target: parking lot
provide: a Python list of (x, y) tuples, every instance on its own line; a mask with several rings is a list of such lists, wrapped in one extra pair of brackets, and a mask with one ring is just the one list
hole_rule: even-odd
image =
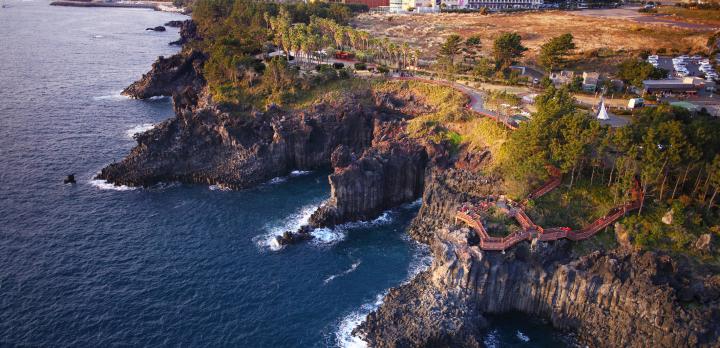
[(671, 77), (700, 76), (713, 75), (714, 70), (701, 71), (701, 65), (703, 61), (708, 62), (710, 61), (706, 58), (695, 56), (690, 57), (686, 56), (675, 57), (659, 56), (649, 56), (648, 61), (656, 67), (663, 69), (669, 72)]

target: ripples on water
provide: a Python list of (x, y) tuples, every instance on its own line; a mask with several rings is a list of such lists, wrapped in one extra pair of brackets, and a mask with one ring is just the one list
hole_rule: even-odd
[[(329, 193), (325, 173), (295, 172), (249, 191), (224, 191), (222, 187), (192, 186), (170, 183), (142, 189), (114, 186), (92, 178), (102, 167), (125, 156), (135, 143), (131, 137), (172, 116), (170, 101), (166, 98), (140, 102), (122, 97), (119, 92), (148, 69), (158, 55), (172, 55), (177, 49), (166, 44), (178, 36), (175, 28), (162, 33), (143, 30), (182, 16), (146, 10), (52, 7), (45, 2), (6, 1), (10, 7), (0, 10), (0, 101), (0, 275), (0, 346), (179, 346), (310, 347), (362, 344), (349, 333), (371, 309), (376, 308), (384, 293), (428, 265), (428, 249), (410, 241), (403, 232), (420, 203), (394, 210), (371, 222), (351, 224), (317, 232), (315, 241), (271, 252), (263, 245), (271, 234), (300, 225)], [(78, 185), (62, 185), (63, 177), (75, 172)]]

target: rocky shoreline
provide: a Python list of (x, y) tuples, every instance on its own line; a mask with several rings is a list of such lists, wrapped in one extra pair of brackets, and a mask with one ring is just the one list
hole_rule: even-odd
[[(422, 205), (408, 232), (414, 239), (430, 245), (434, 256), (433, 266), (407, 283), (390, 291), (381, 307), (354, 331), (374, 347), (397, 347), (482, 346), (481, 336), (487, 324), (486, 314), (517, 312), (546, 319), (557, 329), (577, 333), (578, 343), (594, 347), (646, 347), (650, 341), (657, 347), (691, 346), (719, 347), (720, 333), (720, 276), (687, 260), (656, 253), (634, 251), (625, 248), (582, 255), (573, 254), (568, 241), (521, 243), (505, 253), (480, 251), (474, 233), (453, 223), (454, 214), (463, 202), (490, 194), (502, 194), (502, 178), (480, 174), (492, 155), (489, 151), (451, 151), (448, 144), (434, 144), (407, 136), (407, 121), (434, 109), (424, 103), (422, 95), (381, 93), (372, 91), (342, 91), (331, 100), (323, 98), (297, 110), (271, 106), (263, 111), (249, 109), (238, 114), (213, 103), (201, 71), (207, 56), (187, 48), (171, 58), (160, 57), (149, 72), (122, 93), (137, 99), (171, 95), (176, 116), (135, 137), (138, 144), (123, 161), (106, 166), (97, 177), (118, 185), (148, 186), (165, 181), (219, 185), (236, 190), (251, 187), (296, 170), (330, 169), (331, 196), (312, 216), (308, 225), (279, 237), (278, 244), (288, 244), (309, 238), (311, 229), (374, 218), (386, 210), (422, 197)], [(182, 23), (180, 44), (199, 39), (191, 21)]]
[(58, 0), (50, 3), (51, 6), (82, 7), (93, 7), (116, 8), (141, 8), (150, 9), (158, 11), (187, 14), (188, 10), (184, 8), (179, 8), (172, 5), (172, 3), (168, 3), (157, 1), (144, 1), (138, 0), (134, 1), (114, 2), (97, 1), (87, 0), (88, 1), (80, 0)]

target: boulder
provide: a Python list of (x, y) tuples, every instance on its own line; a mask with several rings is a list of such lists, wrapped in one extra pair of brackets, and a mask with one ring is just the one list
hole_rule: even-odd
[(151, 31), (162, 32), (166, 31), (166, 28), (163, 26), (155, 26), (157, 27), (147, 28), (146, 29), (147, 31)]
[(697, 239), (695, 243), (695, 247), (698, 251), (706, 253), (710, 252), (712, 248), (712, 243), (713, 239), (711, 234), (710, 233), (706, 233), (704, 234), (703, 234)]
[(671, 225), (673, 222), (673, 218), (674, 212), (671, 208), (661, 219), (663, 223), (667, 225)]

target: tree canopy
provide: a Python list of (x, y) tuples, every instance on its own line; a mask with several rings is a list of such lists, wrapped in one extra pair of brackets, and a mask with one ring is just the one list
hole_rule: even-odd
[(566, 62), (565, 58), (576, 48), (572, 34), (568, 33), (552, 38), (541, 46), (540, 54), (538, 58), (541, 65), (550, 71), (563, 67)]
[(522, 40), (520, 35), (516, 33), (503, 33), (494, 41), (493, 50), (495, 59), (499, 69), (504, 69), (509, 67), (514, 60), (522, 56), (527, 49), (526, 47), (522, 46)]
[(667, 77), (667, 71), (663, 69), (657, 68), (647, 62), (636, 59), (628, 59), (619, 64), (618, 69), (618, 77), (625, 82), (637, 87), (642, 87), (643, 80), (654, 79), (661, 79)]

